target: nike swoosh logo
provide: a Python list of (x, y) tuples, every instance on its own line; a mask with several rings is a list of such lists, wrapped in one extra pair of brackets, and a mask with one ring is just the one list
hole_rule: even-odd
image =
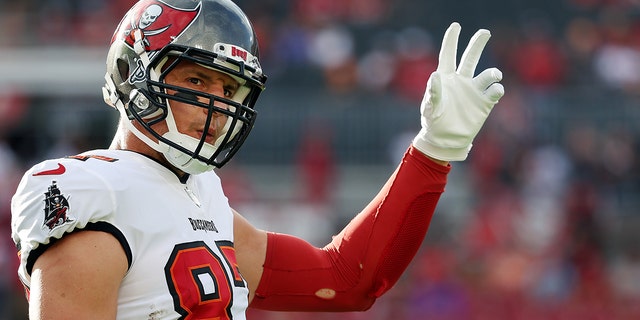
[(32, 174), (34, 175), (32, 176), (54, 175), (61, 175), (65, 173), (66, 171), (66, 169), (62, 164), (58, 163), (58, 168), (50, 170), (47, 170)]

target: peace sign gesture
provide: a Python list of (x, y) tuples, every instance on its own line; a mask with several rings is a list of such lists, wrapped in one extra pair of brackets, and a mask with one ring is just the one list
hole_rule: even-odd
[(413, 141), (414, 146), (423, 153), (438, 160), (451, 161), (465, 160), (471, 148), (473, 140), (482, 126), (493, 107), (504, 94), (504, 87), (498, 82), (502, 80), (502, 72), (496, 68), (489, 68), (474, 77), (475, 71), (483, 50), (491, 35), (487, 29), (479, 29), (472, 37), (461, 58), (460, 65), (456, 65), (458, 41), (461, 29), (459, 23), (453, 22), (445, 32), (439, 57), (439, 64), (437, 70), (430, 76), (421, 106), (421, 121), (422, 129)]

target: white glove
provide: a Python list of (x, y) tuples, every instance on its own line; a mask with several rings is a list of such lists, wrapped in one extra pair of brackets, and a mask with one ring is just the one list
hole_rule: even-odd
[(484, 29), (479, 29), (471, 39), (461, 58), (459, 67), (456, 67), (458, 39), (461, 28), (458, 23), (454, 21), (447, 30), (444, 36), (439, 57), (439, 64), (437, 70), (430, 76), (421, 106), (421, 130), (413, 141), (414, 147), (430, 157), (445, 161), (458, 161), (465, 160), (472, 146), (472, 142), (494, 106), (504, 94), (504, 87), (498, 82), (502, 80), (502, 72), (496, 68), (486, 69), (474, 78), (475, 70), (483, 50), (491, 35), (489, 31)]

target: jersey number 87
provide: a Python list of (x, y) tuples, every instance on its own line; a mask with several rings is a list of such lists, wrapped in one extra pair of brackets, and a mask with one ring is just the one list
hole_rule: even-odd
[[(215, 253), (203, 241), (198, 241), (176, 245), (165, 267), (166, 282), (173, 297), (175, 311), (182, 315), (181, 319), (231, 319), (231, 307), (233, 303), (233, 286), (240, 287), (247, 287), (238, 270), (233, 244), (228, 241), (216, 241), (216, 246), (222, 254), (222, 258)], [(231, 270), (233, 274), (229, 275), (226, 270)]]

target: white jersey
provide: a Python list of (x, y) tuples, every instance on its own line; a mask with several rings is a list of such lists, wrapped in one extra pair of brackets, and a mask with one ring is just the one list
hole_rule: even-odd
[(108, 232), (119, 240), (128, 257), (129, 268), (119, 288), (117, 319), (245, 319), (245, 310), (248, 305), (248, 287), (238, 271), (233, 244), (233, 215), (216, 173), (212, 172), (192, 176), (183, 184), (173, 172), (153, 160), (131, 151), (95, 150), (78, 156), (45, 161), (31, 168), (24, 176), (12, 200), (12, 237), (20, 251), (21, 259), (18, 275), (26, 287), (30, 287), (30, 273), (36, 258), (54, 241), (75, 230), (99, 230)]

